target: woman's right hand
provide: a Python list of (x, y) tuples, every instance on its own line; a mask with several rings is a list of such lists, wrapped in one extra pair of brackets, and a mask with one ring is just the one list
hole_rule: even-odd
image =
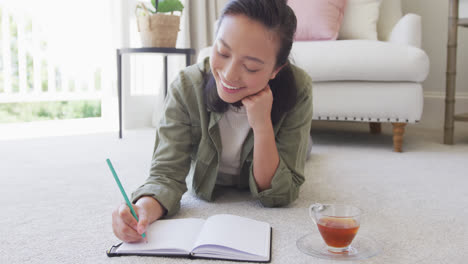
[(142, 235), (147, 229), (148, 225), (162, 217), (165, 211), (158, 201), (152, 197), (144, 196), (139, 199), (136, 204), (132, 205), (139, 219), (139, 222), (135, 219), (126, 203), (123, 204), (114, 210), (112, 214), (112, 221), (113, 231), (117, 238), (125, 242), (138, 242), (143, 240)]

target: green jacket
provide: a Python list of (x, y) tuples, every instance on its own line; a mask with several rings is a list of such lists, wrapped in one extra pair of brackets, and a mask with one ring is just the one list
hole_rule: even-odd
[[(165, 103), (164, 111), (157, 129), (154, 151), (149, 178), (131, 195), (134, 202), (143, 196), (151, 196), (158, 200), (167, 210), (167, 215), (171, 216), (179, 210), (181, 197), (187, 190), (187, 182), (197, 196), (211, 202), (218, 171), (218, 166), (222, 148), (218, 122), (224, 113), (210, 112), (205, 105), (203, 97), (204, 75), (210, 71), (209, 61), (207, 57), (203, 62), (190, 66), (183, 70), (171, 85)], [(259, 192), (256, 185), (253, 174), (253, 149), (254, 137), (251, 129), (242, 147), (240, 160), (242, 165), (238, 188), (249, 188), (253, 196), (259, 199), (264, 206), (271, 207), (285, 205), (293, 201), (298, 197), (299, 187), (305, 181), (304, 172), (312, 115), (312, 82), (309, 76), (302, 70), (293, 65), (293, 70), (298, 88), (298, 100), (293, 109), (283, 115), (274, 126), (275, 137), (280, 160), (279, 165), (272, 180), (270, 189)]]

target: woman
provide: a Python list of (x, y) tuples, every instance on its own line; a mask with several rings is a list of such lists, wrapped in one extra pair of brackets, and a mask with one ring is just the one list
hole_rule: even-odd
[(269, 207), (286, 205), (298, 197), (299, 188), (304, 180), (304, 168), (307, 152), (312, 112), (311, 80), (306, 73), (290, 64), (288, 60), (296, 27), (296, 18), (293, 11), (287, 5), (286, 0), (232, 0), (225, 7), (220, 18), (211, 56), (199, 64), (191, 66), (182, 71), (172, 84), (165, 105), (164, 114), (158, 127), (150, 175), (146, 182), (133, 193), (134, 207), (139, 217), (138, 223), (124, 204), (113, 212), (113, 229), (116, 236), (126, 242), (140, 241), (148, 225), (165, 215), (171, 216), (179, 210), (181, 197), (187, 189), (186, 176), (195, 194), (205, 200), (212, 200), (213, 190), (219, 185), (234, 186), (238, 188), (249, 188), (253, 196), (258, 198), (263, 205)]

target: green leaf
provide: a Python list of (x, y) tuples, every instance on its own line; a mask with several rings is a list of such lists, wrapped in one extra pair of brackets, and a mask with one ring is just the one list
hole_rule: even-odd
[(178, 11), (182, 12), (182, 11), (184, 7), (180, 0), (159, 0), (159, 4), (157, 12), (162, 13), (164, 13)]
[(155, 11), (158, 7), (156, 5), (156, 0), (151, 0), (152, 5), (155, 9)]

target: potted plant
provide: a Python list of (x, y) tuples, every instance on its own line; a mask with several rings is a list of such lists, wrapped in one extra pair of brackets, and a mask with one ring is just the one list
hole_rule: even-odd
[[(184, 7), (180, 0), (152, 0), (152, 5), (149, 7), (143, 3), (139, 3), (136, 8), (137, 24), (143, 47), (175, 47), (180, 24), (180, 17)], [(173, 14), (178, 11), (180, 15)]]

